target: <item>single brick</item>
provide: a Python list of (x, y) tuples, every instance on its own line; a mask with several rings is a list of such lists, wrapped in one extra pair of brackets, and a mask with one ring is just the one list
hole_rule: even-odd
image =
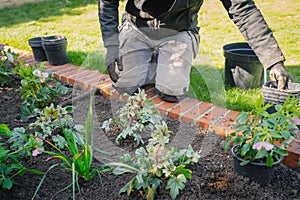
[(117, 101), (120, 100), (120, 96), (121, 96), (119, 92), (114, 89), (114, 90), (111, 91), (111, 95), (112, 99)]
[(33, 57), (31, 56), (27, 56), (26, 58), (22, 59), (24, 62), (30, 66), (34, 66), (33, 65), (35, 61)]
[(100, 76), (100, 73), (97, 71), (91, 71), (93, 72), (85, 76), (81, 77), (77, 79), (76, 80), (76, 81), (80, 81), (85, 82), (92, 80)]
[(151, 99), (153, 104), (157, 106), (161, 104), (163, 103), (161, 102), (165, 102), (157, 95), (153, 96)]
[(211, 103), (202, 102), (198, 101), (199, 103), (198, 102), (197, 106), (185, 113), (184, 114), (182, 117), (182, 120), (186, 122), (194, 124), (196, 123), (195, 120), (200, 116), (203, 114), (213, 106), (213, 104)]
[(285, 165), (292, 168), (300, 168), (300, 154), (295, 153), (291, 152), (289, 152), (288, 156), (285, 157), (283, 163)]
[(290, 146), (288, 146), (287, 151), (290, 152), (300, 155), (300, 142), (293, 140), (290, 144)]
[(72, 85), (74, 85), (76, 81), (78, 78), (82, 78), (82, 77), (93, 73), (93, 71), (89, 70), (88, 70), (82, 69), (84, 70), (79, 70), (78, 73), (75, 74), (68, 77), (67, 82)]
[(74, 66), (73, 64), (72, 68), (68, 68), (68, 72), (66, 72), (60, 75), (60, 78), (62, 82), (66, 82), (67, 83), (69, 77), (74, 75), (78, 73), (79, 71), (83, 71), (82, 70), (79, 66)]
[(233, 128), (229, 127), (230, 126), (234, 123), (236, 118), (239, 113), (238, 111), (229, 110), (224, 112), (226, 113), (218, 119), (215, 124), (212, 125), (211, 128), (214, 131), (223, 138), (227, 136), (229, 131)]
[(112, 83), (112, 81), (110, 80), (106, 80), (94, 86), (94, 88), (99, 89), (102, 91), (104, 88), (109, 87)]
[(93, 80), (97, 81), (94, 85), (101, 83), (98, 81), (100, 76), (102, 75), (97, 71), (92, 71), (93, 73), (87, 75), (79, 78), (77, 79), (76, 80), (75, 85), (84, 90), (89, 90), (94, 87), (90, 84), (91, 80)]
[(62, 81), (62, 76), (67, 73), (70, 72), (74, 71), (75, 70), (79, 68), (76, 68), (74, 65), (70, 64), (69, 64), (64, 67), (66, 68), (53, 72), (54, 79), (55, 78), (58, 80)]
[(64, 65), (56, 66), (50, 65), (49, 64), (46, 68), (47, 71), (51, 71), (52, 73), (62, 70), (71, 65), (72, 64), (66, 64)]
[(230, 111), (226, 113), (228, 114), (224, 114), (226, 115), (216, 122), (216, 125), (220, 126), (224, 126), (227, 127), (234, 123), (236, 119), (236, 118), (239, 113), (238, 111), (230, 110), (228, 110)]
[(26, 59), (32, 59), (33, 58), (33, 54), (26, 52), (25, 52), (21, 54), (20, 53), (18, 59), (22, 61), (26, 61)]
[(90, 85), (85, 83), (86, 82), (79, 81), (75, 81), (74, 85), (76, 85), (76, 87), (80, 88), (82, 90), (87, 91), (91, 89), (91, 86)]
[(181, 119), (181, 116), (183, 116), (185, 112), (186, 112), (191, 109), (193, 110), (195, 106), (199, 104), (200, 102), (199, 100), (191, 98), (186, 99), (188, 100), (178, 102), (178, 106), (177, 106), (168, 112), (168, 116), (172, 118), (177, 120)]
[(102, 89), (100, 89), (104, 98), (108, 100), (108, 98), (109, 100), (112, 94), (113, 89), (114, 90), (113, 86), (111, 84), (105, 87), (102, 87)]
[(199, 126), (203, 127), (207, 129), (208, 128), (218, 120), (220, 116), (224, 114), (227, 110), (226, 108), (217, 106), (215, 108), (209, 112), (199, 119), (198, 120), (196, 123), (197, 123), (197, 126)]
[(159, 104), (156, 106), (159, 111), (160, 111), (161, 115), (168, 115), (168, 111), (175, 107), (179, 105), (178, 102), (164, 102), (161, 104)]
[(96, 75), (96, 77), (86, 81), (86, 83), (90, 84), (92, 87), (93, 87), (98, 84), (99, 84), (104, 81), (109, 80), (109, 76), (108, 76), (105, 74), (99, 73), (97, 77)]
[(151, 88), (149, 88), (146, 90), (145, 90), (147, 97), (147, 98), (151, 98), (155, 96), (156, 94), (155, 90), (152, 86)]

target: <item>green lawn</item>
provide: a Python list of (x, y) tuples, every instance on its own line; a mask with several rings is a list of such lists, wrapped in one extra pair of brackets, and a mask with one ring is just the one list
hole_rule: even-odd
[[(0, 11), (0, 43), (10, 45), (20, 49), (31, 51), (27, 41), (33, 37), (60, 34), (65, 36), (68, 40), (68, 58), (71, 63), (85, 67), (102, 71), (105, 69), (103, 62), (105, 50), (103, 47), (98, 19), (97, 0), (51, 0), (37, 3), (31, 3), (15, 8), (6, 8)], [(223, 80), (224, 58), (222, 49), (223, 45), (230, 43), (244, 41), (240, 33), (234, 25), (229, 19), (225, 10), (219, 0), (206, 0), (199, 14), (199, 20), (201, 39), (200, 49), (197, 58), (193, 63), (193, 68), (191, 74), (191, 87), (189, 95), (204, 101), (210, 101), (218, 105), (225, 106), (230, 109), (245, 110), (251, 109), (261, 93), (261, 89), (241, 90), (234, 88), (224, 88)], [(283, 1), (275, 0), (257, 0), (256, 3), (261, 10), (266, 20), (273, 31), (286, 57), (286, 65), (295, 82), (300, 83), (300, 36), (299, 32), (300, 28), (300, 1), (296, 0), (287, 0)], [(122, 8), (125, 3), (121, 3)]]

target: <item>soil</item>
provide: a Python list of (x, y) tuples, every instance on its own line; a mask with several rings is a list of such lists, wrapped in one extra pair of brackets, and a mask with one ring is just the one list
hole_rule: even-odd
[[(300, 174), (298, 170), (289, 168), (282, 165), (276, 167), (270, 183), (267, 187), (262, 187), (258, 184), (248, 179), (233, 172), (233, 165), (232, 158), (229, 151), (224, 153), (223, 149), (224, 141), (217, 135), (212, 132), (173, 120), (165, 118), (169, 128), (173, 133), (170, 143), (180, 149), (191, 143), (194, 149), (200, 152), (201, 157), (200, 162), (189, 167), (192, 171), (192, 179), (187, 181), (185, 188), (180, 194), (177, 199), (187, 199), (191, 200), (200, 199), (251, 199), (255, 200), (268, 199), (285, 199), (289, 200), (300, 199)], [(100, 177), (96, 177), (92, 180), (87, 182), (80, 181), (80, 191), (76, 190), (76, 198), (84, 200), (97, 199), (97, 200), (104, 199), (110, 200), (117, 199), (142, 199), (142, 192), (136, 192), (129, 196), (126, 194), (119, 194), (119, 190), (134, 176), (131, 174), (125, 174), (120, 176), (116, 176), (110, 173), (103, 173)], [(133, 153), (136, 146), (129, 141), (125, 141), (119, 147), (114, 144), (115, 135), (111, 135), (105, 134), (101, 128), (103, 121), (115, 116), (115, 111), (123, 103), (105, 100), (97, 91), (94, 98), (95, 124), (95, 146), (110, 153), (107, 158), (115, 160), (123, 153)], [(20, 106), (22, 102), (21, 97), (21, 89), (18, 78), (13, 84), (0, 88), (0, 111), (1, 115), (0, 124), (5, 123), (12, 129), (16, 127), (26, 127), (33, 119), (29, 121), (20, 121), (21, 115)], [(71, 172), (57, 166), (49, 172), (44, 181), (35, 199), (58, 199), (62, 200), (67, 199), (72, 199), (72, 189), (70, 188), (58, 193), (70, 183), (72, 179)], [(0, 190), (0, 199), (7, 200), (20, 199), (21, 200), (31, 199), (42, 177), (42, 176), (27, 172), (23, 175), (15, 178), (16, 183), (11, 190)], [(75, 87), (69, 87), (70, 92), (65, 96), (59, 98), (58, 100), (64, 105), (72, 103), (78, 111), (74, 113), (74, 119), (79, 122), (85, 119), (85, 109), (88, 104), (87, 98), (78, 98), (88, 96)], [(45, 172), (54, 164), (59, 162), (55, 159), (47, 160), (48, 157), (45, 153), (31, 159), (25, 159), (21, 162), (28, 168), (37, 169)], [(167, 191), (161, 185), (155, 199), (171, 199)], [(95, 152), (94, 167), (104, 162), (105, 156)]]

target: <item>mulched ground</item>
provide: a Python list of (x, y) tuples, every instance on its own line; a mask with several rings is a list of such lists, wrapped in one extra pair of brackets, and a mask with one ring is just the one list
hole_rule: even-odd
[[(169, 128), (173, 133), (171, 144), (180, 148), (185, 147), (189, 143), (193, 144), (194, 150), (201, 151), (201, 158), (199, 163), (189, 167), (193, 172), (192, 179), (188, 181), (184, 190), (180, 194), (177, 199), (186, 199), (190, 200), (201, 199), (223, 199), (251, 199), (255, 200), (268, 199), (285, 199), (289, 200), (300, 199), (300, 171), (280, 165), (276, 168), (270, 184), (266, 187), (262, 187), (258, 184), (246, 178), (233, 173), (233, 166), (230, 152), (223, 152), (224, 141), (215, 134), (192, 126), (188, 124), (181, 123), (167, 118)], [(84, 200), (99, 199), (142, 199), (140, 192), (136, 192), (129, 197), (125, 194), (119, 195), (118, 191), (132, 178), (132, 174), (127, 174), (120, 176), (115, 176), (109, 173), (104, 173), (101, 178), (97, 177), (91, 181), (85, 182), (81, 181), (80, 191), (76, 191), (76, 198)], [(111, 154), (108, 158), (115, 160), (123, 153), (133, 153), (135, 146), (129, 142), (122, 143), (120, 147), (115, 146), (113, 136), (104, 134), (100, 127), (103, 121), (113, 116), (120, 103), (105, 100), (100, 94), (96, 94), (94, 103), (96, 128), (95, 145), (100, 149), (109, 151)], [(24, 122), (20, 120), (20, 106), (22, 102), (20, 88), (20, 84), (14, 84), (0, 88), (0, 123), (8, 124), (11, 129), (15, 127), (26, 127), (29, 122)], [(41, 199), (45, 200), (49, 199), (72, 199), (72, 192), (71, 188), (59, 193), (56, 193), (71, 183), (71, 172), (61, 168), (54, 168), (47, 176), (39, 192), (35, 199)], [(20, 199), (24, 200), (31, 199), (34, 192), (41, 179), (41, 175), (37, 175), (29, 173), (25, 173), (24, 175), (15, 179), (18, 184), (9, 191), (0, 190), (0, 199), (10, 200)], [(81, 92), (76, 88), (70, 87), (70, 93), (61, 100), (70, 103), (67, 99), (72, 98), (77, 100), (72, 102), (78, 110), (74, 114), (74, 119), (80, 122), (85, 119), (85, 109), (88, 101), (75, 98)], [(53, 160), (45, 161), (49, 157), (43, 154), (32, 159), (23, 160), (24, 165), (29, 168), (38, 169), (45, 172), (49, 167), (58, 162), (57, 160)], [(156, 199), (170, 199), (168, 192), (161, 187), (156, 195)], [(104, 160), (105, 156), (99, 154), (95, 154), (96, 158), (94, 161), (95, 166), (99, 165)]]

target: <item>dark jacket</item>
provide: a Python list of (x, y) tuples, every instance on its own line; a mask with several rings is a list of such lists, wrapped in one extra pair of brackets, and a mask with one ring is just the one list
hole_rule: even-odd
[[(199, 10), (204, 0), (128, 0), (125, 8), (127, 15), (138, 28), (149, 27), (155, 30), (165, 28), (177, 31), (182, 31), (189, 30), (198, 33), (199, 29), (197, 20)], [(252, 0), (221, 0), (230, 18), (237, 26), (242, 34), (259, 58), (264, 67), (268, 68), (280, 61), (284, 61), (285, 59), (281, 50), (270, 29), (264, 19), (261, 13), (257, 8)], [(99, 0), (99, 17), (104, 44), (105, 48), (114, 45), (118, 45), (118, 30), (119, 22), (118, 15), (119, 0)]]

